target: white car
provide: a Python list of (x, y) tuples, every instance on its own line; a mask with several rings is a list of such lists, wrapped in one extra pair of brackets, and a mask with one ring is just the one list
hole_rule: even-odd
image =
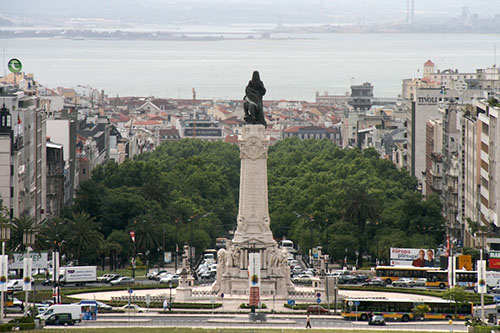
[(167, 284), (171, 283), (174, 284), (178, 284), (179, 282), (180, 276), (178, 275), (173, 275), (171, 274), (161, 279), (160, 280), (159, 282), (163, 284)]
[(146, 309), (139, 306), (135, 304), (132, 304), (128, 305), (128, 304), (121, 307), (119, 308), (126, 311), (127, 312), (132, 312), (141, 313), (146, 312)]
[(399, 278), (399, 279), (393, 282), (392, 285), (395, 287), (411, 287), (415, 285), (415, 281), (413, 279), (409, 278)]
[(413, 284), (415, 286), (425, 286), (427, 281), (427, 279), (425, 278), (419, 278), (415, 280)]

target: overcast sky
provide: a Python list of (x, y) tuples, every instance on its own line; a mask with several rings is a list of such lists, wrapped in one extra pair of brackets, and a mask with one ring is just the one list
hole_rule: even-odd
[[(406, 16), (406, 0), (211, 0), (42, 0), (16, 0), (15, 5), (9, 6), (1, 6), (0, 13), (4, 17), (17, 19), (28, 18), (41, 22), (50, 22), (54, 20), (75, 17), (103, 18), (131, 22), (165, 24), (185, 23), (198, 24), (275, 23), (280, 20), (284, 23), (372, 23), (403, 22)], [(491, 17), (495, 14), (500, 14), (500, 1), (496, 0), (415, 0), (415, 20), (425, 22), (429, 20), (437, 22), (442, 19), (448, 20), (461, 14), (463, 6), (468, 6), (471, 13), (476, 13), (483, 17)], [(5, 5), (6, 0), (1, 0)]]

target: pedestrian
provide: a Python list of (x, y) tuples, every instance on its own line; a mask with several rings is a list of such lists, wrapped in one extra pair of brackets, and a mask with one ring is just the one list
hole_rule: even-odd
[(311, 325), (310, 319), (310, 315), (308, 313), (306, 320), (306, 328), (305, 326), (306, 330), (308, 328), (312, 328)]
[(163, 311), (166, 311), (168, 308), (168, 303), (166, 299), (165, 299), (163, 303)]

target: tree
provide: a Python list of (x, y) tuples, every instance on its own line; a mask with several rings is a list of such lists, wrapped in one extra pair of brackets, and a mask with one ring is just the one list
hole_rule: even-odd
[(99, 232), (100, 226), (92, 217), (85, 213), (73, 213), (71, 218), (68, 221), (68, 235), (69, 245), (72, 251), (70, 253), (77, 261), (78, 265), (82, 265), (84, 262), (83, 258), (86, 256), (88, 262), (92, 262), (98, 257), (98, 252), (103, 245), (104, 236)]
[(57, 246), (62, 254), (66, 254), (65, 250), (67, 246), (66, 242), (62, 242), (68, 237), (68, 225), (67, 221), (62, 219), (58, 217), (54, 217), (49, 220), (47, 220), (41, 225), (40, 229), (40, 233), (36, 240), (42, 245), (40, 247), (44, 249), (53, 249)]
[(467, 303), (468, 299), (468, 293), (461, 287), (454, 287), (449, 289), (443, 293), (442, 297), (447, 300), (454, 301), (455, 315), (455, 317), (457, 317), (458, 309), (459, 306)]
[(425, 314), (426, 314), (431, 311), (431, 308), (426, 304), (420, 304), (413, 308), (412, 311), (414, 314), (415, 318), (422, 318), (423, 321), (425, 318)]
[(36, 234), (39, 228), (36, 224), (35, 218), (28, 215), (24, 215), (19, 218), (14, 218), (11, 225), (11, 236), (9, 242), (9, 247), (14, 251), (19, 251), (21, 252), (25, 250), (26, 245), (24, 242), (24, 236), (27, 231), (32, 232)]
[(362, 257), (364, 253), (365, 245), (365, 227), (368, 220), (374, 221), (379, 218), (380, 214), (379, 204), (377, 199), (373, 194), (369, 192), (365, 184), (356, 184), (347, 189), (344, 207), (344, 215), (346, 219), (355, 222), (359, 231), (359, 236), (361, 240), (359, 243), (358, 264), (362, 266)]
[(150, 216), (139, 216), (138, 219), (129, 224), (128, 229), (130, 231), (135, 231), (135, 244), (137, 251), (142, 252), (143, 256), (149, 259), (155, 255), (161, 243), (162, 237), (162, 229), (159, 223), (154, 217)]

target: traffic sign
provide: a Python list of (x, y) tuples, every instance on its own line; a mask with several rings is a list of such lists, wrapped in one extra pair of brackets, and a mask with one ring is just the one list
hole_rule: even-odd
[(293, 306), (295, 305), (295, 300), (290, 299), (289, 301), (288, 299), (288, 305)]
[(468, 88), (468, 84), (462, 79), (460, 79), (455, 82), (455, 90), (456, 90), (458, 94), (462, 95)]
[(321, 298), (317, 298), (316, 302), (319, 304), (321, 303)]
[(130, 294), (134, 293), (133, 292), (133, 289), (129, 289), (128, 292)]
[(221, 298), (224, 298), (224, 293), (221, 293)]
[(318, 292), (316, 295), (319, 299), (321, 297), (321, 293)]
[(354, 306), (354, 302), (352, 300), (348, 301), (349, 308), (350, 307)]
[(495, 303), (499, 303), (500, 301), (500, 296), (494, 296), (493, 299)]
[(22, 69), (22, 64), (20, 60), (15, 58), (13, 58), (9, 60), (8, 65), (8, 69), (13, 73), (17, 73), (21, 71)]
[(354, 301), (354, 305), (355, 307), (359, 306), (360, 302), (358, 301)]

